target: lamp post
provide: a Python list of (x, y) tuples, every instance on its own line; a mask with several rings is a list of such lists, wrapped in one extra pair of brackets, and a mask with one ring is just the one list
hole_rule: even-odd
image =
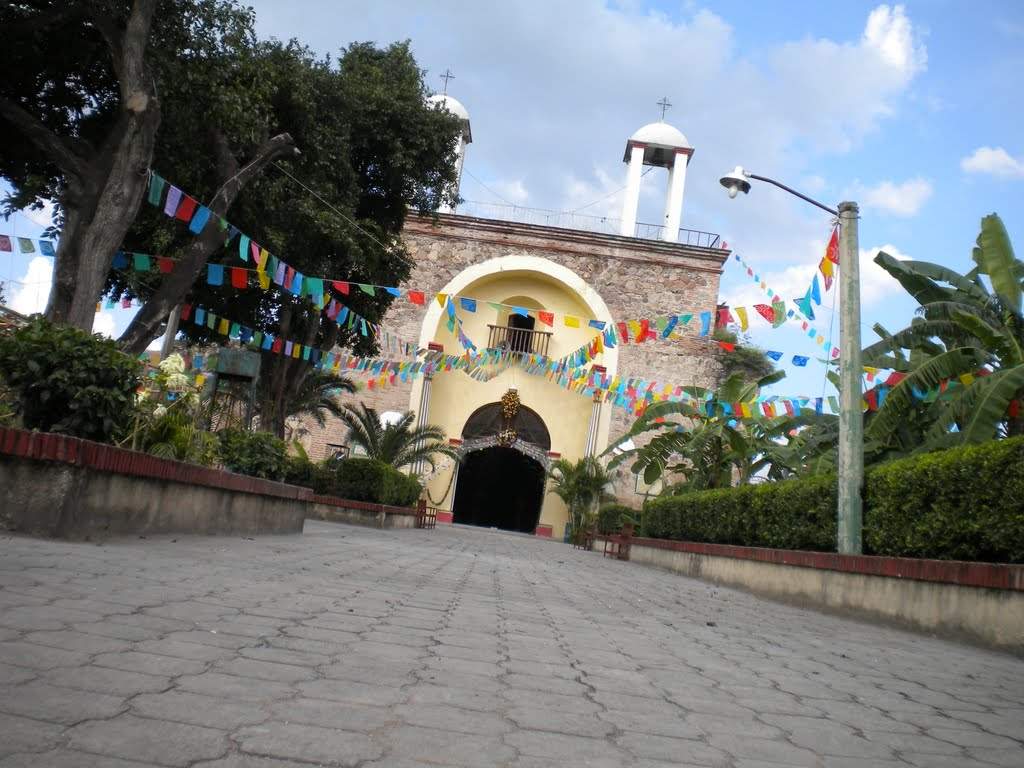
[(835, 210), (775, 180), (751, 173), (738, 166), (719, 181), (728, 191), (730, 198), (734, 198), (740, 193), (749, 193), (752, 179), (772, 184), (837, 217), (841, 227), (839, 247), (840, 338), (840, 398), (838, 466), (837, 551), (843, 554), (860, 554), (862, 550), (862, 491), (864, 473), (863, 456), (863, 426), (861, 386), (862, 364), (861, 360), (858, 219), (859, 208), (856, 202), (841, 202)]

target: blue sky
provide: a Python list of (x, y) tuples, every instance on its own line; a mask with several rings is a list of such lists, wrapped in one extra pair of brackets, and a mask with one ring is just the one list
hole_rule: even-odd
[[(468, 149), (462, 195), (470, 200), (619, 215), (625, 170), (620, 158), (628, 135), (659, 116), (654, 102), (666, 94), (674, 104), (666, 119), (682, 130), (696, 150), (688, 176), (683, 227), (718, 232), (782, 293), (795, 295), (810, 276), (828, 234), (828, 217), (775, 189), (759, 184), (747, 197), (730, 201), (718, 185), (718, 176), (736, 164), (779, 179), (831, 204), (847, 198), (861, 202), (865, 344), (874, 321), (896, 329), (909, 319), (914, 305), (869, 260), (879, 246), (903, 257), (935, 261), (965, 271), (981, 216), (998, 211), (1021, 249), (1024, 238), (1024, 106), (1013, 94), (1024, 72), (1024, 3), (938, 0), (894, 6), (873, 3), (619, 2), (568, 0), (557, 3), (443, 3), (412, 5), (395, 0), (366, 3), (307, 0), (299, 6), (279, 0), (253, 0), (261, 36), (298, 37), (323, 53), (357, 40), (391, 41), (409, 38), (431, 85), (440, 87), (439, 73), (449, 66), (457, 77), (448, 88), (471, 112), (474, 142)], [(755, 321), (754, 341), (769, 348), (813, 355), (817, 348), (796, 331), (769, 331)], [(789, 378), (775, 389), (782, 394), (821, 394), (824, 369), (812, 363), (806, 370), (787, 367)], [(731, 265), (722, 279), (722, 298), (746, 306), (761, 298), (754, 285)], [(3, 255), (0, 279), (45, 280), (44, 264)], [(652, 173), (645, 178), (640, 220), (659, 220), (665, 180)], [(123, 328), (127, 314), (116, 310), (98, 321), (103, 331)], [(2, 231), (34, 234), (38, 226), (15, 216)], [(691, 309), (684, 295), (665, 313)], [(24, 288), (44, 298), (46, 285)]]

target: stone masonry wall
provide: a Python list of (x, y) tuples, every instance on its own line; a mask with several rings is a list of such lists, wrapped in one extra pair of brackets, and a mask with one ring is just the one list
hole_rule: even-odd
[[(658, 315), (715, 310), (720, 273), (729, 251), (616, 236), (459, 216), (440, 215), (437, 220), (413, 215), (407, 221), (403, 237), (415, 267), (406, 286), (427, 292), (428, 301), (465, 268), (491, 259), (511, 255), (539, 256), (567, 267), (588, 282), (602, 298), (616, 320), (653, 318)], [(694, 318), (684, 339), (619, 346), (619, 376), (640, 376), (663, 384), (713, 386), (721, 375), (718, 346), (698, 337), (700, 323)], [(426, 309), (397, 298), (381, 324), (404, 340), (417, 342)], [(410, 385), (399, 385), (379, 391), (361, 391), (357, 397), (380, 410), (404, 411), (409, 407)], [(343, 442), (345, 429), (331, 422), (323, 432), (312, 425), (305, 441), (314, 459), (326, 455), (326, 443)], [(632, 423), (632, 416), (617, 407), (612, 414), (611, 435), (619, 435)]]

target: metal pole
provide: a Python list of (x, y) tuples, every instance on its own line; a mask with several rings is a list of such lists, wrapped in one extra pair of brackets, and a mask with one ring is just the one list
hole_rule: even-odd
[(180, 304), (173, 307), (168, 317), (164, 337), (162, 343), (160, 357), (161, 361), (167, 358), (171, 352), (178, 329), (180, 318), (181, 306)]
[(841, 308), (840, 319), (840, 412), (839, 416), (837, 552), (844, 554), (860, 554), (862, 550), (862, 492), (864, 473), (863, 446), (862, 373), (861, 349), (858, 223), (859, 208), (856, 202), (843, 202), (838, 205), (840, 224), (840, 266), (839, 283)]

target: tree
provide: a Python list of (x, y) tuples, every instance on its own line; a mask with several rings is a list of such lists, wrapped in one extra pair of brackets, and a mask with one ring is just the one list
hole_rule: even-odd
[(612, 477), (595, 457), (585, 457), (573, 463), (566, 459), (559, 459), (553, 463), (548, 472), (550, 484), (549, 492), (559, 497), (567, 506), (574, 539), (578, 544), (580, 539), (596, 520), (598, 504), (611, 498), (609, 493), (612, 483)]
[(350, 443), (363, 449), (368, 458), (375, 459), (397, 468), (411, 466), (422, 462), (434, 469), (434, 459), (438, 454), (458, 460), (458, 451), (445, 441), (445, 432), (436, 425), (413, 426), (416, 415), (411, 411), (404, 412), (397, 422), (385, 425), (375, 409), (360, 402), (358, 408), (346, 403), (339, 417), (349, 428), (348, 436)]
[[(231, 203), (229, 221), (252, 239), (306, 275), (365, 284), (396, 286), (408, 276), (411, 266), (399, 236), (409, 207), (430, 212), (450, 197), (454, 178), (453, 151), (459, 123), (453, 115), (428, 107), (421, 73), (406, 42), (378, 48), (370, 44), (355, 44), (344, 50), (336, 63), (318, 58), (298, 43), (258, 43), (244, 61), (262, 95), (255, 119), (260, 129), (243, 120), (215, 142), (236, 158), (258, 155), (266, 136), (287, 134), (302, 153), (288, 156), (287, 168), (274, 164), (268, 173), (255, 174)], [(107, 286), (110, 294), (136, 296), (161, 306), (142, 311), (120, 340), (128, 351), (144, 348), (158, 333), (169, 306), (184, 299), (260, 331), (320, 348), (350, 347), (364, 355), (377, 350), (375, 337), (329, 322), (312, 303), (272, 284), (269, 290), (208, 286), (204, 274), (206, 260), (251, 268), (239, 259), (236, 240), (224, 247), (222, 232), (208, 230), (198, 239), (157, 210), (145, 205), (138, 223), (129, 233), (126, 249), (183, 258), (170, 277), (181, 271), (188, 291), (168, 288), (163, 275), (112, 274)], [(184, 128), (176, 128), (161, 156), (160, 173), (203, 199), (218, 194), (223, 177), (202, 154), (188, 149), (207, 140)], [(265, 352), (261, 370), (267, 381), (258, 404), (261, 424), (283, 437), (289, 406), (312, 368), (307, 362)], [(326, 291), (370, 322), (378, 322), (394, 297), (383, 290), (340, 292), (327, 282)], [(192, 340), (220, 342), (221, 338), (190, 323), (181, 329)], [(202, 242), (214, 238), (212, 251)]]
[[(228, 0), (133, 0), (85, 0), (69, 3), (58, 0), (29, 0), (0, 6), (0, 25), (5, 30), (9, 63), (0, 82), (0, 174), (15, 190), (5, 199), (6, 213), (50, 199), (56, 202), (55, 228), (48, 234), (60, 233), (47, 316), (51, 321), (91, 330), (95, 308), (114, 256), (136, 216), (143, 195), (162, 116), (204, 124), (210, 116), (186, 109), (190, 101), (198, 100), (210, 84), (208, 62), (221, 60), (251, 35), (251, 12)], [(176, 100), (170, 84), (176, 83), (182, 99)]]
[[(941, 265), (917, 261), (898, 261), (882, 251), (875, 259), (919, 302), (918, 317), (904, 330), (892, 335), (876, 325), (882, 339), (864, 350), (865, 365), (892, 368), (904, 376), (888, 393), (882, 405), (866, 424), (865, 437), (876, 447), (910, 453), (1024, 433), (1024, 413), (1011, 414), (1011, 402), (1024, 398), (1024, 317), (1022, 313), (1024, 263), (1015, 258), (1005, 226), (996, 214), (982, 218), (981, 230), (972, 253), (975, 267), (964, 276)], [(924, 400), (914, 394), (936, 390), (942, 382), (951, 380), (955, 383), (937, 397)]]
[[(345, 410), (338, 398), (339, 393), (353, 393), (357, 390), (355, 383), (347, 377), (339, 377), (321, 370), (314, 370), (304, 378), (299, 388), (287, 402), (285, 410), (288, 417), (310, 415), (320, 428), (325, 428), (327, 415), (340, 419)], [(266, 387), (268, 379), (260, 379), (261, 385)]]

